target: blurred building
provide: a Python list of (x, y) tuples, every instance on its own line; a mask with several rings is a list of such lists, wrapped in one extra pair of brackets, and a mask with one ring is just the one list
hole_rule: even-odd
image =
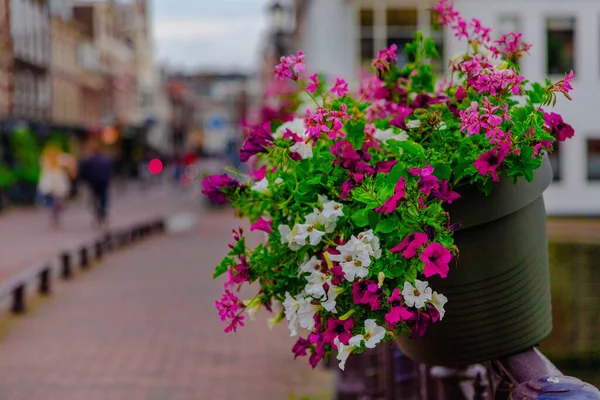
[[(525, 0), (518, 2), (503, 2), (472, 0), (455, 0), (456, 7), (466, 19), (476, 17), (493, 28), (496, 36), (509, 31), (522, 31), (526, 40), (534, 45), (529, 55), (521, 61), (522, 72), (529, 80), (542, 81), (547, 77), (557, 80), (572, 68), (575, 72), (574, 101), (560, 100), (555, 108), (576, 131), (576, 137), (560, 144), (552, 160), (556, 179), (545, 194), (548, 213), (557, 215), (581, 215), (600, 214), (600, 131), (595, 120), (595, 94), (600, 84), (600, 36), (597, 29), (600, 16), (600, 2), (574, 0), (567, 3), (548, 0)], [(344, 77), (356, 85), (361, 67), (366, 66), (379, 50), (393, 44), (398, 45), (399, 63), (405, 62), (401, 51), (417, 30), (430, 34), (436, 41), (443, 61), (434, 65), (442, 76), (446, 59), (464, 50), (464, 44), (455, 40), (450, 33), (436, 30), (430, 9), (436, 0), (330, 0), (326, 1), (294, 0), (295, 17), (294, 48), (305, 51), (307, 70), (322, 72), (330, 77)]]
[(9, 5), (10, 0), (0, 0), (0, 118), (4, 118), (9, 115), (10, 110), (12, 78), (12, 48), (11, 41)]
[(48, 2), (33, 0), (10, 0), (9, 11), (9, 23), (12, 42), (12, 86), (9, 116), (13, 119), (27, 124), (37, 131), (46, 131), (49, 118), (51, 114), (51, 93), (49, 73), (50, 63), (50, 16)]

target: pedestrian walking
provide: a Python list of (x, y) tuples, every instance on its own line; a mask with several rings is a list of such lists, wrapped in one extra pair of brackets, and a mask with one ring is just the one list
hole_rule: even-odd
[(80, 174), (81, 180), (87, 184), (91, 193), (94, 218), (95, 223), (99, 228), (107, 224), (109, 200), (109, 192), (111, 179), (112, 165), (112, 159), (102, 152), (100, 143), (93, 140), (90, 144), (90, 155), (85, 159), (80, 162)]
[(76, 160), (73, 156), (63, 152), (60, 148), (54, 145), (48, 145), (41, 154), (41, 169), (40, 178), (38, 184), (38, 191), (43, 196), (45, 204), (51, 210), (51, 226), (57, 229), (60, 225), (60, 218), (65, 206), (65, 201), (71, 190), (72, 179), (77, 175), (77, 164)]

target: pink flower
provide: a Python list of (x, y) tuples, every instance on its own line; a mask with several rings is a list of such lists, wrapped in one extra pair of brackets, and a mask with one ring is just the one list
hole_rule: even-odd
[(397, 160), (390, 160), (386, 161), (381, 161), (376, 163), (375, 166), (375, 171), (378, 173), (389, 173), (393, 167), (397, 164)]
[(287, 77), (293, 80), (298, 80), (298, 74), (305, 68), (304, 63), (304, 53), (300, 50), (297, 55), (293, 55), (285, 56), (281, 57), (280, 62), (274, 69), (275, 74), (279, 80), (283, 80)]
[(259, 218), (256, 222), (251, 225), (250, 230), (250, 231), (259, 230), (260, 230), (269, 234), (273, 232), (272, 227), (272, 225), (273, 221), (268, 221), (263, 218), (264, 217), (259, 217)]
[(314, 114), (308, 107), (305, 113), (306, 115), (305, 120), (308, 134), (312, 138), (319, 138), (322, 133), (328, 133), (331, 131), (324, 120), (324, 118), (327, 114), (326, 110), (322, 108), (318, 108)]
[(308, 78), (312, 81), (304, 88), (310, 93), (313, 94), (317, 89), (319, 84), (318, 77), (318, 73), (316, 73), (312, 75)]
[(344, 125), (343, 120), (351, 120), (353, 117), (347, 114), (347, 105), (342, 103), (340, 111), (336, 111), (332, 110), (327, 113), (327, 117), (326, 121), (331, 122), (332, 126), (329, 132), (329, 138), (334, 139), (339, 136), (340, 137), (346, 137), (345, 133), (341, 131)]
[(236, 265), (231, 267), (228, 271), (228, 280), (224, 284), (225, 289), (232, 288), (236, 285), (240, 285), (243, 283), (250, 281), (250, 267), (247, 263), (245, 256), (240, 256), (240, 263)]
[(381, 71), (389, 69), (391, 61), (395, 62), (397, 59), (396, 50), (397, 52), (397, 46), (393, 43), (389, 48), (379, 51), (375, 60), (374, 59), (371, 65)]
[(333, 345), (335, 338), (339, 339), (340, 343), (347, 345), (349, 341), (352, 336), (351, 330), (355, 322), (350, 318), (343, 320), (338, 320), (333, 318), (329, 318), (327, 322), (327, 327), (322, 336), (324, 343)]
[(545, 125), (546, 130), (557, 138), (557, 140), (561, 142), (565, 140), (574, 136), (574, 130), (571, 125), (565, 123), (560, 115), (555, 113), (544, 113)]
[(397, 127), (401, 129), (407, 129), (405, 122), (406, 117), (413, 113), (413, 109), (406, 107), (400, 106), (399, 111), (398, 109), (399, 113), (389, 122), (389, 125)]
[(303, 338), (299, 338), (292, 348), (292, 352), (294, 353), (294, 359), (295, 359), (299, 356), (306, 356), (307, 354), (307, 350), (310, 346), (312, 344), (308, 340)]
[(403, 239), (401, 243), (390, 250), (391, 253), (398, 253), (402, 252), (402, 256), (406, 258), (410, 258), (414, 257), (420, 248), (428, 242), (428, 237), (426, 233), (416, 232), (412, 233)]
[(370, 280), (362, 280), (354, 283), (352, 287), (352, 292), (354, 304), (367, 304), (371, 306), (371, 311), (375, 311), (379, 309), (381, 305), (380, 296), (382, 295), (382, 291), (374, 281)]
[(447, 179), (440, 182), (438, 187), (432, 190), (432, 194), (433, 196), (442, 200), (450, 204), (461, 197), (459, 194), (449, 189), (448, 183)]
[(331, 92), (337, 94), (338, 97), (342, 97), (348, 94), (348, 84), (344, 79), (336, 78), (336, 81), (334, 86), (331, 90)]
[(486, 128), (489, 126), (482, 119), (478, 111), (478, 103), (474, 100), (467, 109), (460, 111), (460, 115), (461, 121), (460, 126), (463, 133), (467, 130), (467, 136), (475, 135), (480, 133), (481, 128)]
[(249, 172), (249, 174), (252, 178), (255, 181), (259, 181), (265, 178), (266, 174), (266, 165), (263, 165), (262, 167), (257, 170), (256, 170)]
[(496, 57), (501, 56), (505, 57), (508, 59), (516, 61), (520, 59), (523, 55), (523, 53), (528, 53), (531, 47), (531, 44), (525, 42), (521, 42), (522, 33), (513, 33), (515, 32), (501, 35), (500, 39), (495, 41), (495, 46), (491, 46), (490, 49)]
[(471, 21), (471, 25), (474, 29), (473, 32), (477, 35), (481, 35), (481, 40), (485, 43), (491, 41), (490, 35), (491, 31), (491, 28), (483, 26), (483, 25), (479, 19), (475, 18), (474, 17)]
[(413, 313), (409, 311), (404, 307), (402, 305), (402, 299), (399, 288), (395, 288), (390, 296), (387, 301), (391, 306), (390, 312), (386, 313), (384, 317), (386, 323), (389, 329), (394, 329), (396, 324), (401, 321), (405, 321), (410, 319), (413, 317)]
[(548, 149), (552, 146), (553, 142), (554, 141), (548, 140), (542, 140), (534, 146), (534, 153), (532, 154), (532, 158), (536, 158), (542, 148), (543, 147), (547, 149)]
[(413, 318), (409, 322), (409, 326), (412, 330), (410, 338), (419, 337), (424, 335), (429, 325), (439, 320), (440, 316), (439, 312), (432, 304), (426, 304), (426, 311), (418, 310), (418, 309), (413, 312)]
[(498, 182), (499, 178), (497, 174), (497, 170), (505, 158), (509, 153), (508, 147), (502, 146), (498, 146), (493, 149), (489, 151), (482, 154), (473, 164), (481, 175), (485, 176), (488, 172), (491, 173), (493, 181)]
[(267, 152), (266, 148), (272, 144), (273, 138), (270, 127), (270, 122), (266, 122), (262, 127), (252, 127), (250, 134), (240, 150), (240, 160), (243, 162), (247, 162), (251, 156), (255, 155), (262, 152)]
[(439, 182), (437, 176), (433, 175), (434, 169), (429, 163), (426, 168), (409, 168), (409, 173), (414, 176), (420, 176), (419, 182), (420, 190), (423, 193), (429, 195), (433, 190), (437, 190), (439, 187)]
[(406, 192), (406, 181), (404, 177), (400, 177), (394, 188), (394, 192), (392, 196), (387, 199), (384, 204), (376, 208), (375, 207), (375, 212), (380, 213), (390, 213), (394, 212), (397, 207), (400, 200), (405, 196)]
[(572, 69), (562, 80), (556, 83), (556, 88), (557, 86), (558, 91), (562, 92), (566, 97), (570, 99), (570, 96), (567, 94), (574, 88), (571, 86), (571, 82), (574, 77), (574, 73)]
[(446, 26), (456, 21), (455, 20), (460, 17), (459, 12), (454, 9), (454, 2), (451, 0), (440, 0), (433, 8), (433, 10), (437, 11), (438, 15), (438, 19), (441, 25)]
[(445, 247), (439, 243), (433, 242), (421, 253), (420, 258), (425, 264), (424, 269), (424, 273), (425, 277), (430, 277), (436, 274), (443, 278), (446, 278), (449, 270), (449, 263), (452, 257), (450, 251)]
[(244, 316), (242, 315), (235, 315), (228, 325), (224, 330), (225, 333), (228, 333), (232, 331), (237, 333), (237, 328), (243, 326), (244, 326)]
[(457, 88), (454, 96), (456, 100), (460, 103), (467, 97), (467, 94), (462, 85), (459, 85)]
[(225, 191), (241, 187), (238, 181), (229, 177), (226, 173), (221, 175), (215, 175), (209, 176), (203, 179), (202, 184), (203, 189), (201, 193), (207, 196), (213, 203), (223, 204), (227, 203), (226, 193), (225, 195), (224, 191)]

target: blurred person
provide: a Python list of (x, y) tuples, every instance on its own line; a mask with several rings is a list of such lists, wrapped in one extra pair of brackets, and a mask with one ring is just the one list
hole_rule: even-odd
[(91, 192), (93, 203), (93, 211), (95, 222), (98, 227), (102, 227), (106, 224), (108, 214), (109, 192), (111, 180), (112, 162), (111, 158), (103, 153), (100, 142), (96, 140), (92, 140), (89, 144), (89, 150), (90, 154), (86, 159), (82, 160), (79, 167), (81, 180), (87, 184)]
[(51, 224), (54, 228), (58, 228), (60, 224), (60, 216), (64, 208), (65, 202), (71, 191), (72, 180), (77, 174), (77, 164), (74, 157), (64, 152), (58, 147), (54, 145), (50, 145), (45, 148), (41, 156), (41, 171), (38, 186), (39, 193), (43, 196), (45, 203), (51, 210)]

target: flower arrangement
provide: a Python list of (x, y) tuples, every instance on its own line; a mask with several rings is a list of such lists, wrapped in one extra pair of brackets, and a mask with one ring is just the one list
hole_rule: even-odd
[[(441, 0), (435, 7), (441, 25), (452, 30), (455, 36), (468, 41), (468, 51), (449, 60), (449, 77), (438, 85), (429, 60), (437, 55), (434, 41), (419, 34), (404, 50), (411, 59), (405, 66), (396, 67), (396, 45), (381, 51), (372, 63), (374, 73), (353, 96), (346, 81), (339, 79), (329, 88), (319, 75), (304, 76), (304, 53), (283, 57), (274, 72), (278, 78), (294, 81), (315, 103), (292, 120), (252, 127), (240, 154), (242, 161), (256, 159), (260, 167), (246, 175), (238, 172), (205, 178), (203, 191), (213, 202), (230, 202), (239, 215), (250, 218), (250, 231), (263, 231), (267, 239), (251, 250), (247, 245), (243, 229), (234, 230), (230, 251), (217, 268), (214, 277), (227, 273), (224, 294), (215, 304), (228, 332), (244, 325), (244, 313), (254, 316), (261, 307), (272, 313), (271, 325), (286, 320), (292, 336), (301, 335), (292, 349), (295, 357), (308, 355), (312, 366), (334, 350), (342, 370), (349, 354), (357, 354), (402, 334), (423, 335), (429, 325), (443, 319), (448, 298), (430, 287), (427, 279), (435, 275), (445, 279), (460, 256), (452, 235), (460, 226), (451, 223), (445, 206), (460, 199), (461, 188), (473, 184), (488, 195), (500, 179), (533, 179), (534, 171), (541, 166), (544, 152), (551, 152), (554, 143), (573, 136), (574, 130), (557, 114), (542, 109), (555, 103), (559, 93), (570, 99), (572, 71), (558, 82), (534, 83), (520, 75), (517, 62), (530, 47), (518, 33), (505, 34), (495, 41), (490, 38), (491, 30), (476, 19), (464, 21), (449, 0)], [(241, 301), (236, 294), (242, 284), (257, 282), (260, 290), (251, 300)]]

